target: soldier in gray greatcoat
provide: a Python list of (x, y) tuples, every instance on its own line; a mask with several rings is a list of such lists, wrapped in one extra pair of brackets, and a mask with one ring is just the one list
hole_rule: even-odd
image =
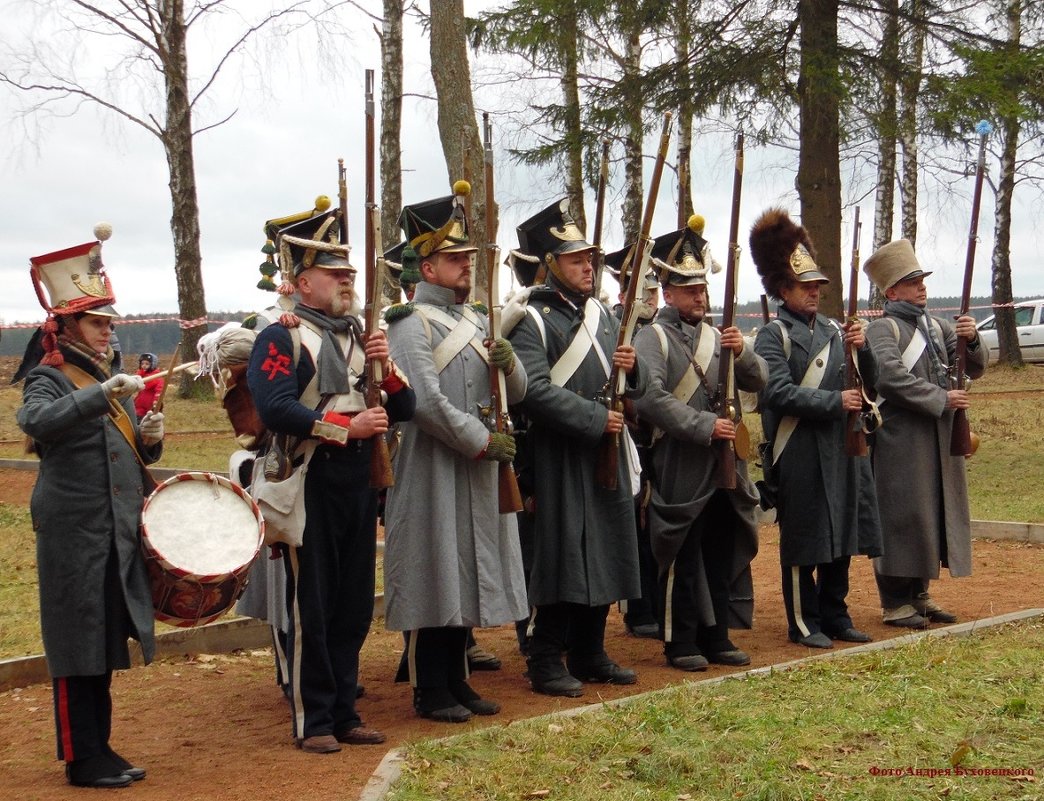
[(754, 392), (764, 387), (768, 374), (765, 361), (746, 345), (739, 329), (733, 325), (720, 333), (702, 320), (708, 309), (707, 267), (703, 264), (704, 240), (689, 226), (657, 238), (651, 251), (662, 283), (665, 306), (636, 337), (635, 348), (648, 374), (648, 390), (636, 405), (640, 421), (655, 426), (651, 451), (650, 539), (659, 569), (659, 603), (667, 660), (673, 667), (690, 671), (707, 669), (709, 662), (731, 665), (749, 664), (750, 657), (729, 640), (729, 626), (752, 627), (753, 593), (750, 564), (757, 552), (757, 490), (748, 475), (745, 457), (737, 452), (735, 489), (717, 487), (718, 444), (735, 443), (741, 422), (719, 415), (716, 406), (724, 400), (719, 382), (719, 362), (727, 350), (734, 352), (736, 388)]
[[(139, 423), (131, 400), (145, 385), (140, 377), (114, 372), (111, 346), (112, 289), (101, 265), (101, 244), (97, 241), (32, 259), (32, 276), (42, 300), (46, 288), (48, 319), (30, 343), (15, 380), (24, 376), (23, 402), (16, 418), (41, 462), (30, 509), (37, 541), (41, 624), (46, 659), (53, 682), (58, 759), (64, 760), (67, 780), (75, 786), (121, 787), (146, 775), (117, 753), (109, 745), (112, 715), (111, 681), (113, 671), (130, 668), (129, 637), (139, 641), (146, 664), (154, 654), (153, 608), (149, 582), (140, 544), (140, 526), (144, 497), (153, 486), (146, 478), (143, 465), (159, 459), (162, 450), (163, 414), (149, 411)], [(94, 234), (104, 241), (112, 230), (100, 224)]]
[(846, 604), (852, 555), (881, 555), (881, 533), (869, 457), (848, 457), (844, 451), (846, 413), (861, 410), (863, 401), (859, 389), (844, 389), (845, 349), (855, 347), (862, 380), (871, 387), (877, 378), (877, 363), (857, 319), (842, 327), (818, 313), (820, 285), (828, 281), (815, 264), (812, 244), (804, 228), (797, 225), (780, 208), (766, 211), (754, 224), (750, 237), (751, 252), (767, 294), (781, 302), (777, 318), (758, 332), (754, 350), (768, 362), (769, 379), (759, 398), (767, 447), (765, 458), (766, 486), (773, 492), (779, 522), (783, 596), (791, 641), (810, 647), (832, 648), (832, 639), (866, 643), (871, 638), (854, 627)]
[(924, 280), (931, 273), (921, 270), (910, 242), (904, 239), (883, 245), (867, 261), (863, 268), (886, 298), (883, 317), (870, 323), (866, 335), (876, 355), (880, 371), (876, 385), (884, 422), (874, 439), (872, 456), (884, 538), (884, 555), (873, 560), (885, 624), (922, 629), (930, 622), (954, 623), (957, 617), (941, 608), (928, 594), (929, 581), (939, 577), (941, 563), (954, 577), (971, 575), (971, 533), (964, 457), (949, 454), (954, 410), (970, 408), (967, 390), (952, 389), (947, 369), (954, 364), (958, 336), (967, 340), (967, 375), (976, 379), (986, 370), (987, 350), (981, 346), (972, 316), (959, 316), (955, 322), (929, 315)]
[[(414, 420), (402, 427), (402, 440), (396, 456), (397, 483), (388, 490), (385, 510), (386, 544), (384, 559), (386, 627), (407, 633), (407, 666), (414, 693), (414, 708), (420, 716), (446, 722), (465, 722), (472, 714), (489, 715), (499, 712), (499, 704), (481, 697), (468, 683), (467, 647), (470, 628), (496, 626), (526, 617), (527, 603), (515, 514), (500, 514), (498, 503), (498, 462), (510, 462), (516, 449), (511, 434), (491, 432), (481, 409), (490, 407), (490, 364), (505, 370), (508, 401), (520, 400), (526, 391), (526, 375), (506, 339), (488, 342), (485, 317), (466, 301), (471, 291), (471, 262), (477, 249), (469, 242), (461, 197), (451, 196), (405, 207), (400, 220), (409, 246), (403, 250), (402, 280), (417, 282), (411, 302), (387, 310), (392, 358), (409, 377), (418, 399)], [(419, 277), (411, 274), (419, 261)]]
[(529, 379), (528, 391), (520, 407), (529, 421), (525, 442), (532, 465), (533, 557), (528, 600), (535, 610), (528, 656), (529, 678), (536, 692), (574, 697), (582, 694), (582, 681), (628, 684), (636, 682), (635, 672), (617, 665), (604, 651), (604, 630), (611, 603), (640, 594), (632, 489), (626, 451), (620, 449), (616, 490), (605, 489), (596, 482), (597, 453), (604, 434), (624, 431), (623, 413), (611, 411), (601, 402), (613, 364), (627, 375), (625, 396), (637, 398), (644, 392), (645, 380), (631, 346), (616, 347), (619, 323), (593, 294), (592, 250), (569, 213), (567, 199), (548, 207), (519, 226), (520, 254), (547, 268), (546, 284), (530, 290), (522, 318), (508, 335)]

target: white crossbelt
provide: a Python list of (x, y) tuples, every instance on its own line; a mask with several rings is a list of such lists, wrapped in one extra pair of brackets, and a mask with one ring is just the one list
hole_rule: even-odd
[[(810, 362), (800, 384), (804, 388), (815, 388), (820, 385), (826, 372), (826, 368), (832, 337)], [(782, 418), (778, 427), (773, 445), (772, 464), (776, 464), (801, 418), (789, 415)], [(789, 360), (790, 348), (789, 333), (782, 321), (774, 320), (782, 331), (785, 354)]]
[[(588, 352), (593, 350), (599, 359), (606, 377), (610, 376), (610, 364), (597, 338), (598, 328), (601, 322), (601, 307), (598, 301), (589, 297), (584, 308), (584, 318), (582, 326), (570, 342), (565, 351), (550, 369), (550, 380), (552, 384), (562, 387), (569, 381), (583, 362)], [(527, 311), (535, 321), (545, 347), (547, 346), (546, 330), (539, 311), (530, 305)]]
[[(715, 338), (711, 327), (701, 321), (699, 329), (699, 342), (684, 374), (677, 385), (671, 391), (672, 396), (687, 405), (695, 393), (696, 389), (699, 385), (699, 377), (693, 364), (697, 364), (704, 375), (708, 372), (711, 359), (714, 353)], [(654, 322), (651, 326), (659, 339), (665, 363), (668, 357), (668, 344), (666, 335), (661, 324)]]
[(470, 344), (482, 359), (488, 363), (488, 352), (483, 343), (485, 329), (481, 321), (470, 307), (462, 306), (462, 316), (459, 320), (438, 307), (423, 303), (415, 303), (415, 310), (421, 313), (423, 317), (436, 322), (450, 331), (447, 335), (433, 350), (433, 359), (436, 372), (441, 373), (450, 362)]

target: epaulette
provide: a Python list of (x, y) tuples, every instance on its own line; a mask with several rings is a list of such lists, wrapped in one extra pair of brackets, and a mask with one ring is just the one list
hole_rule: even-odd
[(386, 321), (390, 324), (407, 317), (414, 312), (415, 306), (412, 301), (401, 304), (395, 304), (387, 308), (384, 315)]
[(480, 301), (476, 301), (470, 304), (473, 309), (479, 314), (484, 316), (488, 315), (489, 311), (487, 306)]

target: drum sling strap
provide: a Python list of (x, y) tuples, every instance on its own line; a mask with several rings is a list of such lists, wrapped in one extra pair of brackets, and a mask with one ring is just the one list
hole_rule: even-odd
[[(111, 397), (108, 401), (110, 409), (108, 417), (130, 446), (141, 469), (144, 494), (150, 494), (157, 488), (157, 483), (151, 475), (137, 447), (133, 424), (123, 406)], [(99, 383), (95, 378), (79, 368), (67, 362), (58, 368), (79, 390)]]

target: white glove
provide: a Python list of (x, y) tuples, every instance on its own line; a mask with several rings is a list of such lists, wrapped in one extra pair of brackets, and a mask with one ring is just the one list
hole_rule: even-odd
[(143, 417), (139, 423), (139, 430), (143, 443), (148, 446), (154, 445), (162, 440), (164, 436), (164, 414), (160, 412), (149, 411)]
[(132, 396), (143, 390), (145, 387), (144, 381), (140, 376), (124, 374), (121, 373), (113, 376), (105, 381), (101, 385), (109, 399), (119, 399)]

